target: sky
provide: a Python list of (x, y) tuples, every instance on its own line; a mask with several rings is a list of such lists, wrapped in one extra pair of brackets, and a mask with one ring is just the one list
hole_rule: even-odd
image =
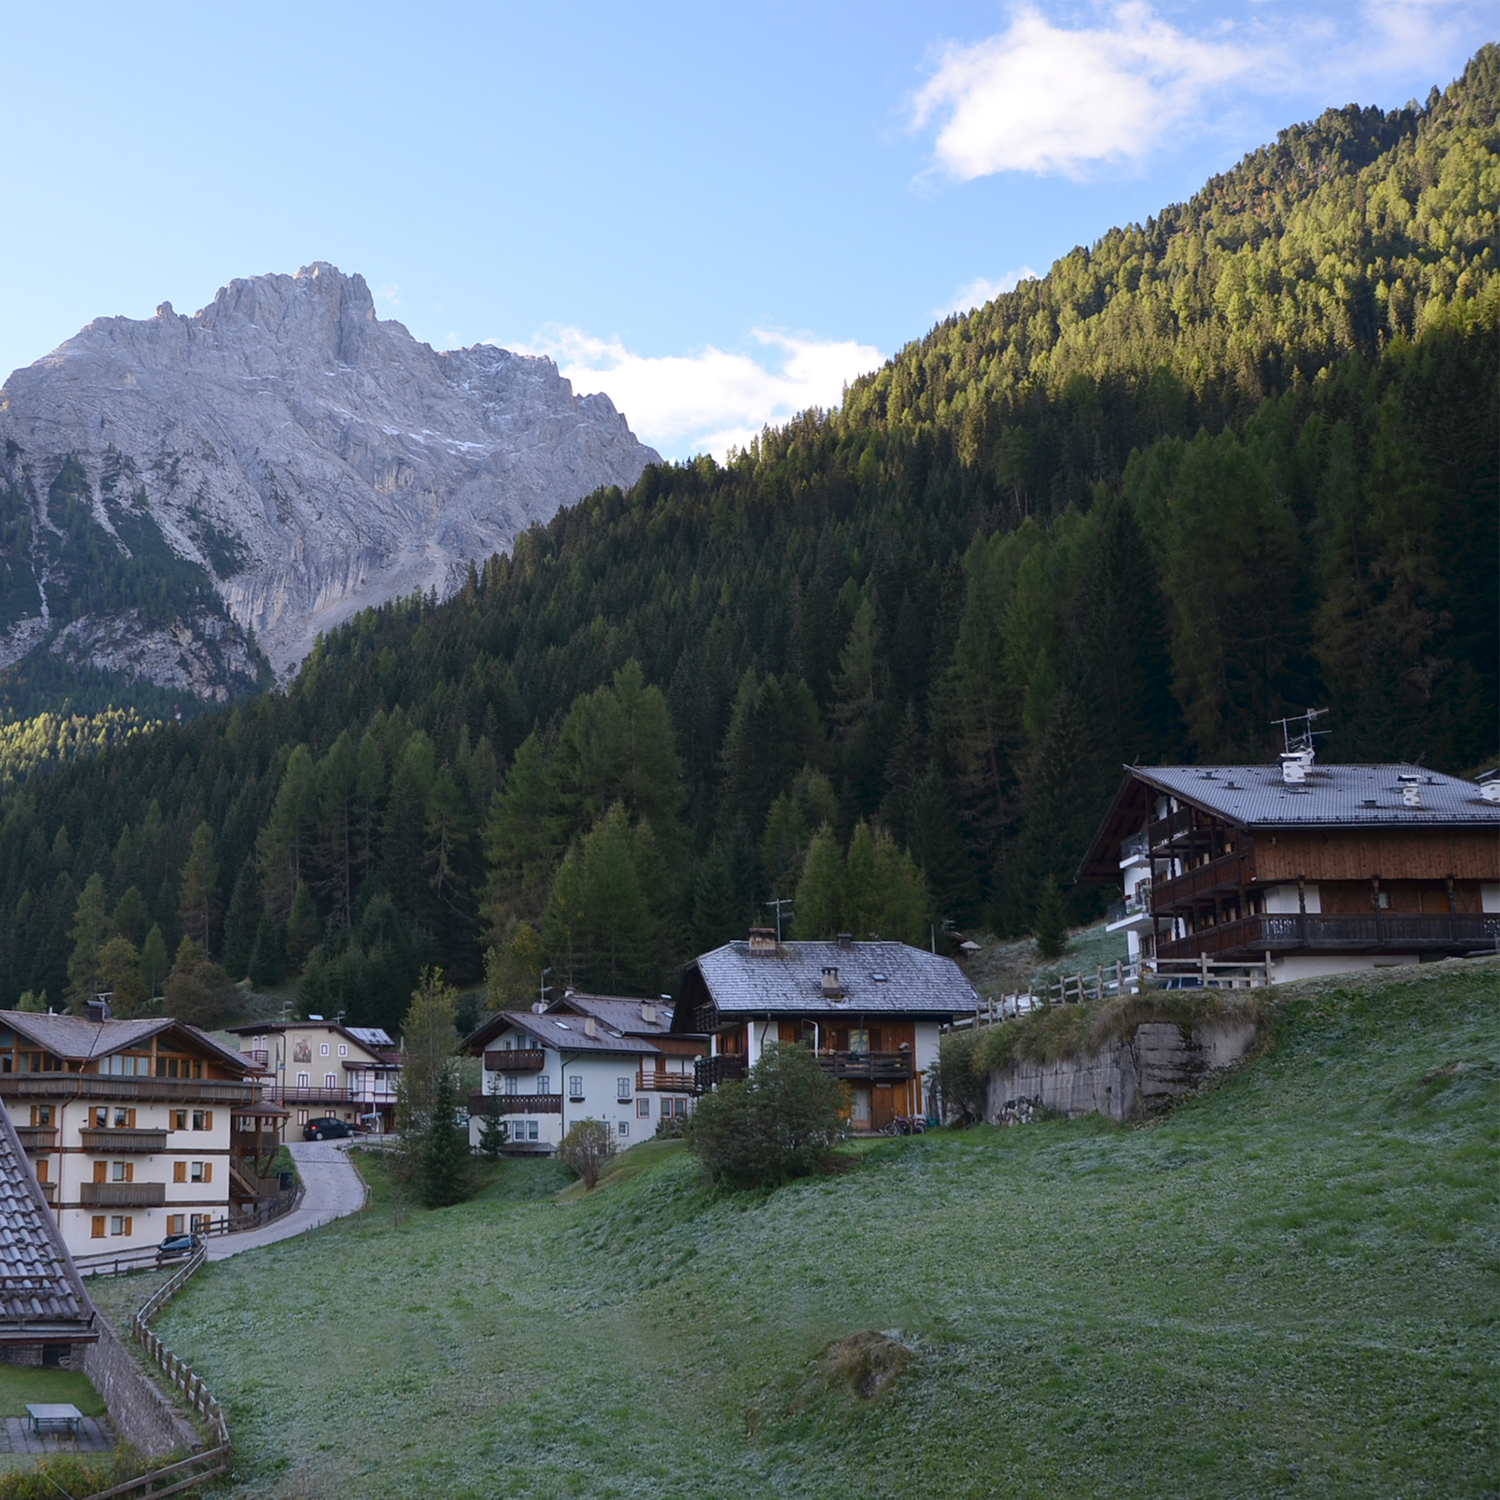
[(766, 424), (839, 401), (843, 385), (956, 311), (1045, 270), (1070, 249), (1182, 199), (1288, 124), (1351, 101), (1393, 108), (1451, 81), (1500, 26), (1490, 0), (1238, 0), (1234, 3), (608, 4), (7, 4), (0, 6), (4, 40), (3, 232), (0, 236), (0, 374), (43, 356), (97, 315), (148, 317), (162, 300), (196, 311), (229, 279), (328, 261), (369, 281), (378, 311), (439, 349), (489, 342), (554, 358), (579, 393), (607, 391), (642, 439), (672, 459), (743, 446)]

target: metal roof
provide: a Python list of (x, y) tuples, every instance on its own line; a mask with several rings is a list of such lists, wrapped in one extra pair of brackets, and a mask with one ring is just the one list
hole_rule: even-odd
[[(1458, 825), (1488, 826), (1500, 832), (1500, 805), (1483, 799), (1477, 784), (1407, 763), (1365, 765), (1314, 763), (1301, 786), (1285, 785), (1279, 765), (1132, 767), (1129, 774), (1146, 784), (1242, 827), (1350, 826), (1357, 827), (1424, 828)], [(1416, 777), (1422, 806), (1415, 808), (1403, 804), (1400, 776)]]
[[(694, 964), (718, 1010), (727, 1013), (765, 1013), (828, 1014), (875, 1013), (945, 1017), (975, 1012), (979, 996), (954, 961), (896, 941), (855, 942), (845, 946), (832, 940), (785, 942), (772, 953), (750, 953), (748, 941), (735, 941), (698, 958)], [(823, 969), (836, 967), (843, 998), (835, 1001), (823, 994)]]
[(604, 1024), (597, 1025), (595, 1037), (589, 1037), (583, 1030), (583, 1017), (570, 1015), (502, 1012), (492, 1017), (463, 1041), (461, 1050), (481, 1055), (487, 1044), (508, 1029), (527, 1033), (544, 1046), (567, 1052), (591, 1052), (603, 1054), (660, 1055), (660, 1050), (648, 1041), (624, 1035)]
[(0, 1343), (95, 1340), (93, 1307), (34, 1176), (4, 1105), (0, 1102)]
[(112, 1054), (124, 1048), (144, 1045), (153, 1037), (174, 1030), (185, 1033), (189, 1042), (201, 1047), (245, 1073), (252, 1071), (241, 1054), (224, 1047), (197, 1028), (170, 1018), (95, 1021), (77, 1016), (0, 1010), (0, 1025), (7, 1025), (21, 1036), (61, 1058), (84, 1061)]

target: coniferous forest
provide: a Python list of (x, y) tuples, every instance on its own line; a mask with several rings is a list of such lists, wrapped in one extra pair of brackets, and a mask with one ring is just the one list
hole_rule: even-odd
[(1495, 234), (1500, 191), (1500, 51), (1486, 47), (1447, 91), (1394, 113), (1349, 106), (1291, 130), (1156, 219), (1112, 232), (977, 312), (949, 319), (850, 389), (838, 411), (807, 413), (731, 459), (651, 467), (629, 492), (598, 492), (484, 563), (447, 603), (419, 597), (361, 615), (320, 644), (290, 687), (31, 776), (5, 793), (0, 823), (0, 1005), (55, 1003), (111, 988), (122, 1011), (161, 992), (188, 1017), (209, 1019), (225, 975), (270, 984), (298, 971), (304, 1008), (394, 1025), (424, 963), (507, 1004), (525, 1003), (547, 964), (555, 982), (641, 995), (673, 990), (681, 960), (771, 918), (766, 901), (791, 898), (793, 934), (873, 933), (925, 943), (947, 923), (1021, 933), (1059, 893), (1078, 920), (1101, 898), (1070, 878), (1126, 762), (1264, 759), (1281, 746), (1274, 718), (1328, 705), (1327, 755), (1472, 769), (1497, 747), (1500, 275)]

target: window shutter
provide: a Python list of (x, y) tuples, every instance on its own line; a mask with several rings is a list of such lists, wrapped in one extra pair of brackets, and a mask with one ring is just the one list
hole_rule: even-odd
[(173, 1163), (173, 1179), (174, 1183), (181, 1183), (187, 1181), (186, 1172), (187, 1163), (183, 1161), (178, 1161)]
[(212, 1181), (212, 1172), (213, 1164), (210, 1160), (203, 1163), (203, 1176), (202, 1180), (206, 1183)]
[(107, 1181), (107, 1163), (103, 1161), (96, 1161), (93, 1165), (93, 1179), (95, 1183), (103, 1183)]
[(96, 1215), (91, 1218), (91, 1238), (101, 1238), (105, 1237), (105, 1216)]

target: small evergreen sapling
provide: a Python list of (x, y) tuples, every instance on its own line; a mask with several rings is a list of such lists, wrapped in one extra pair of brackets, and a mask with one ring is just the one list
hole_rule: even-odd
[(508, 1125), (499, 1115), (497, 1081), (492, 1075), (482, 1103), (482, 1113), (478, 1144), (481, 1155), (489, 1160), (498, 1160), (509, 1138)]
[(423, 1205), (430, 1209), (444, 1208), (464, 1201), (471, 1195), (473, 1188), (467, 1132), (457, 1119), (457, 1096), (451, 1070), (445, 1066), (438, 1073), (419, 1159), (418, 1192)]

